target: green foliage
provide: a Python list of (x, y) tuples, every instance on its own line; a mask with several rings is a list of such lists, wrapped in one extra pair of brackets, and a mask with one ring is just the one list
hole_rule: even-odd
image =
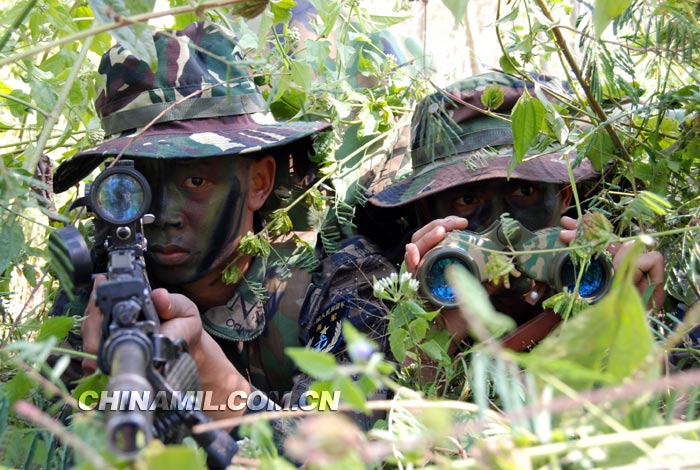
[[(548, 299), (546, 305), (568, 314), (560, 329), (528, 354), (515, 356), (499, 348), (496, 338), (513, 327), (511, 319), (494, 311), (480, 285), (462, 273), (455, 273), (469, 318), (471, 339), (456, 342), (443, 326), (441, 314), (420, 301), (416, 281), (404, 273), (375, 283), (375, 295), (392, 305), (387, 340), (397, 365), (389, 362), (372, 343), (345, 324), (344, 335), (352, 364), (340, 364), (330, 355), (302, 349), (288, 351), (299, 367), (316, 379), (315, 390), (340, 390), (344, 404), (368, 413), (367, 398), (382, 387), (397, 391), (383, 424), (370, 433), (335, 422), (322, 422), (302, 438), (302, 457), (316, 459), (310, 468), (585, 468), (667, 462), (669, 453), (697, 457), (698, 387), (660, 387), (658, 364), (664, 348), (697, 357), (694, 344), (658, 345), (684, 323), (675, 315), (700, 299), (700, 246), (695, 235), (700, 222), (700, 88), (697, 84), (699, 27), (697, 4), (678, 0), (569, 2), (498, 1), (499, 17), (493, 20), (502, 50), (501, 67), (527, 81), (536, 72), (559, 70), (575, 92), (565, 96), (536, 82), (533, 94), (523, 94), (511, 116), (516, 151), (511, 166), (548, 145), (559, 145), (574, 165), (587, 158), (602, 174), (591, 193), (582, 188), (580, 204), (601, 214), (583, 218), (573, 255), (584, 261), (613, 241), (635, 239), (652, 233), (667, 264), (667, 305), (652, 317), (644, 314), (645, 297), (634, 288), (631, 256), (621, 265), (609, 295), (592, 307), (564, 292)], [(80, 325), (72, 318), (46, 315), (57, 294), (57, 281), (46, 271), (46, 235), (66, 220), (67, 205), (78, 194), (52, 195), (49, 168), (103, 139), (93, 104), (99, 56), (117, 39), (155, 66), (151, 33), (161, 27), (181, 27), (203, 16), (236, 29), (241, 49), (277, 118), (328, 119), (333, 128), (315, 142), (310, 158), (315, 176), (291, 184), (290, 196), (270, 211), (264, 234), (246, 234), (240, 252), (269, 257), (287, 268), (317, 269), (317, 252), (335, 252), (343, 237), (356, 233), (356, 208), (365, 202), (376, 157), (391, 153), (402, 121), (440, 83), (422, 38), (416, 33), (394, 43), (384, 29), (410, 18), (405, 12), (421, 2), (396, 2), (396, 11), (378, 13), (369, 2), (312, 0), (319, 14), (305, 25), (292, 20), (293, 0), (248, 0), (237, 3), (170, 1), (175, 16), (152, 22), (163, 14), (153, 2), (95, 0), (88, 3), (27, 0), (0, 8), (0, 149), (0, 306), (2, 351), (0, 413), (1, 466), (11, 468), (126, 468), (104, 449), (103, 421), (98, 413), (67, 413), (75, 397), (105, 388), (105, 375), (90, 375), (69, 394), (59, 377), (68, 369), (68, 356), (56, 345)], [(204, 468), (202, 452), (189, 445), (162, 447), (155, 441), (134, 468)], [(247, 458), (258, 460), (261, 468), (293, 468), (276, 450), (268, 423), (258, 420), (245, 430)], [(457, 24), (465, 20), (467, 0), (442, 0)], [(496, 112), (504, 98), (496, 87), (483, 94), (484, 105)], [(453, 133), (452, 117), (437, 110), (445, 123), (433, 140), (446, 142)], [(513, 273), (509, 260), (493, 257), (493, 277)], [(284, 252), (268, 239), (286, 234), (296, 246)], [(38, 411), (30, 419), (15, 412), (17, 403), (31, 403)], [(224, 275), (226, 283), (242, 282), (241, 272), (233, 263)], [(320, 247), (295, 232), (318, 232)], [(421, 402), (422, 409), (400, 404), (407, 400)], [(634, 435), (630, 429), (644, 429), (651, 438)], [(43, 416), (61, 425), (49, 429)], [(385, 52), (385, 44), (393, 45), (396, 56)], [(88, 447), (79, 450), (71, 436)]]
[(600, 37), (604, 31), (613, 19), (621, 15), (629, 6), (633, 2), (630, 0), (597, 0), (594, 9), (593, 21), (594, 23), (596, 34)]
[(487, 292), (478, 280), (462, 266), (455, 265), (449, 267), (446, 274), (451, 284), (459, 287), (457, 291), (462, 311), (472, 316), (474, 321), (468, 322), (483, 325), (487, 330), (481, 331), (476, 328), (471, 329), (477, 340), (486, 341), (492, 336), (499, 337), (514, 329), (516, 325), (513, 319), (503, 314), (496, 312), (491, 303)]
[(515, 154), (514, 155), (515, 164), (522, 162), (525, 155), (535, 141), (543, 127), (545, 120), (546, 110), (543, 104), (539, 100), (532, 98), (526, 90), (518, 100), (511, 114)]
[[(115, 29), (111, 33), (116, 41), (135, 53), (149, 64), (154, 71), (157, 67), (155, 44), (151, 37), (153, 32), (146, 23), (139, 22)], [(90, 6), (98, 23), (103, 24), (109, 24), (115, 22), (121, 17), (127, 17), (141, 13), (151, 12), (155, 5), (155, 0), (142, 1), (138, 0), (112, 1), (90, 0)]]
[(71, 317), (57, 317), (59, 316), (49, 318), (43, 323), (36, 338), (37, 341), (43, 341), (51, 337), (55, 338), (57, 342), (62, 341), (74, 325), (74, 319)]
[(536, 371), (550, 373), (577, 390), (589, 390), (594, 386), (619, 384), (630, 377), (640, 380), (648, 380), (658, 377), (659, 372), (656, 360), (658, 356), (639, 293), (634, 287), (633, 278), (642, 244), (638, 244), (636, 248), (630, 251), (617, 272), (610, 290), (603, 299), (590, 308), (566, 322), (559, 333), (547, 338), (523, 361)]

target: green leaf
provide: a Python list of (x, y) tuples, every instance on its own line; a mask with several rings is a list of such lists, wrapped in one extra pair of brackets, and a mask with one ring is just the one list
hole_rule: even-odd
[(93, 404), (90, 402), (95, 400), (95, 395), (90, 396), (86, 392), (95, 392), (99, 395), (106, 387), (109, 377), (109, 376), (98, 370), (94, 373), (86, 377), (80, 379), (77, 386), (72, 393), (73, 398), (88, 405)]
[(74, 324), (74, 320), (72, 317), (62, 316), (54, 316), (46, 319), (42, 324), (37, 337), (37, 341), (44, 341), (52, 336), (56, 338), (56, 342), (59, 343), (64, 339)]
[(614, 158), (615, 146), (609, 134), (603, 129), (597, 129), (593, 134), (591, 139), (585, 150), (585, 153), (594, 168), (599, 171), (605, 168), (608, 162)]
[(496, 110), (503, 104), (505, 96), (505, 89), (501, 86), (496, 84), (492, 84), (485, 87), (481, 96), (481, 102), (487, 109), (492, 110)]
[(16, 221), (3, 220), (2, 228), (0, 227), (0, 251), (0, 273), (3, 273), (13, 262), (19, 254), (24, 244), (24, 236), (21, 224)]
[(232, 5), (232, 12), (234, 15), (249, 19), (253, 18), (261, 14), (266, 9), (268, 4), (268, 0), (248, 0)]
[(14, 377), (2, 386), (2, 391), (9, 400), (11, 404), (27, 395), (31, 389), (32, 383), (23, 371), (18, 370)]
[(413, 17), (410, 15), (386, 15), (388, 14), (379, 15), (368, 12), (368, 16), (372, 24), (373, 28), (377, 31), (381, 31), (390, 28), (390, 27), (401, 23)]
[(443, 3), (448, 9), (452, 14), (455, 20), (454, 26), (459, 25), (465, 17), (468, 4), (470, 0), (443, 0)]
[(516, 326), (515, 321), (511, 318), (496, 311), (491, 303), (489, 296), (482, 284), (466, 269), (460, 265), (452, 265), (447, 268), (446, 274), (450, 285), (454, 287), (460, 304), (460, 308), (468, 311), (475, 316), (492, 335), (499, 336), (513, 330)]
[(597, 36), (600, 37), (612, 20), (622, 14), (627, 9), (631, 2), (631, 0), (597, 0), (594, 8), (593, 17), (593, 22), (595, 30)]
[(292, 17), (291, 9), (298, 4), (293, 0), (270, 0), (269, 5), (270, 9), (273, 13), (273, 23), (286, 23), (290, 21)]
[(390, 334), (389, 338), (389, 342), (392, 354), (397, 361), (401, 364), (405, 359), (405, 348), (406, 340), (408, 336), (408, 331), (401, 329), (399, 329)]
[(513, 136), (514, 140), (514, 151), (519, 163), (522, 161), (527, 152), (535, 141), (544, 124), (546, 115), (546, 110), (543, 104), (538, 100), (533, 98), (525, 91), (518, 100), (511, 114)]
[(317, 380), (327, 380), (333, 378), (336, 374), (336, 363), (334, 355), (305, 348), (288, 348), (284, 351), (295, 363), (302, 371)]
[[(155, 44), (152, 37), (153, 33), (146, 23), (133, 23), (128, 26), (121, 27), (111, 31), (110, 33), (118, 43), (133, 53), (140, 59), (148, 63), (152, 70), (157, 70), (157, 58)], [(95, 16), (96, 22), (100, 24), (114, 23), (115, 15), (122, 17), (128, 17), (136, 14), (154, 11), (155, 0), (88, 0)]]
[(422, 351), (431, 359), (435, 361), (441, 361), (446, 355), (446, 350), (444, 350), (440, 344), (433, 340), (429, 340), (419, 346)]
[(343, 376), (339, 376), (332, 382), (331, 391), (340, 391), (340, 399), (349, 404), (362, 411), (366, 411), (366, 407), (365, 404), (366, 398), (357, 384), (352, 381), (349, 377)]
[(609, 385), (621, 384), (627, 377), (636, 380), (648, 380), (659, 376), (658, 360), (650, 360), (656, 352), (655, 342), (646, 320), (645, 310), (633, 280), (637, 259), (643, 248), (642, 243), (637, 243), (626, 256), (615, 276), (609, 292), (603, 299), (577, 316), (563, 323), (557, 335), (552, 333), (529, 354), (534, 359), (531, 363), (524, 357), (525, 362), (538, 371), (555, 372), (558, 377), (576, 390), (590, 389), (597, 381)]
[(499, 65), (503, 72), (511, 74), (517, 73), (517, 69), (516, 67), (518, 64), (515, 58), (511, 55), (502, 55), (499, 60)]
[(567, 140), (570, 133), (565, 121), (552, 102), (546, 96), (539, 82), (535, 82), (534, 87), (534, 92), (540, 103), (542, 103), (546, 110), (546, 119), (559, 143), (564, 144)]
[(195, 470), (199, 469), (203, 470), (207, 469), (204, 456), (198, 449), (183, 445), (170, 445), (166, 446), (157, 440), (153, 440), (139, 456), (136, 466), (137, 469), (160, 470), (190, 469)]

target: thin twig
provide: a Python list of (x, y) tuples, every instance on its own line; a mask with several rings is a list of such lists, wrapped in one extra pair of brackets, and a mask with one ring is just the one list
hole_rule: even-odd
[[(614, 128), (608, 122), (608, 117), (603, 109), (592, 94), (590, 87), (584, 78), (583, 75), (560, 30), (552, 27), (551, 31), (559, 48), (564, 56), (585, 93), (589, 103), (594, 112), (603, 123), (616, 148), (619, 150), (624, 161), (628, 163), (632, 161), (631, 157)], [(543, 13), (550, 21), (554, 22), (554, 19), (548, 7), (543, 0), (537, 0), (538, 5)]]

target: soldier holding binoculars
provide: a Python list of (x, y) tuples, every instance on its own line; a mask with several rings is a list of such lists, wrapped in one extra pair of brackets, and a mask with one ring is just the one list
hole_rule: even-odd
[[(405, 248), (404, 259), (407, 269), (421, 280), (422, 290), (433, 304), (444, 307), (440, 317), (444, 325), (454, 336), (455, 344), (467, 338), (468, 329), (464, 319), (455, 308), (456, 303), (449, 287), (436, 269), (449, 262), (461, 262), (482, 280), (496, 309), (507, 314), (523, 325), (543, 311), (542, 302), (568, 282), (562, 269), (553, 274), (552, 259), (544, 260), (534, 275), (518, 266), (527, 275), (509, 279), (509, 283), (489, 283), (477, 267), (483, 267), (483, 251), (458, 249), (455, 232), (464, 231), (471, 244), (489, 247), (497, 251), (518, 242), (516, 247), (552, 248), (569, 244), (576, 235), (577, 221), (565, 215), (572, 201), (572, 192), (565, 154), (547, 149), (535, 158), (528, 157), (509, 171), (514, 142), (510, 122), (494, 116), (509, 114), (526, 86), (534, 87), (521, 79), (501, 73), (492, 72), (465, 79), (423, 100), (418, 106), (412, 122), (411, 137), (412, 173), (385, 188), (368, 200), (377, 208), (398, 209), (414, 205), (418, 227)], [(660, 307), (665, 297), (663, 290), (664, 268), (662, 254), (652, 251), (639, 257), (635, 281), (641, 293), (651, 284), (656, 285), (651, 303)], [(599, 176), (586, 159), (572, 170), (576, 183), (591, 181)], [(519, 240), (505, 240), (499, 218), (505, 213), (517, 222)], [(489, 114), (483, 99), (484, 91), (490, 88), (503, 90), (503, 102)], [(590, 275), (592, 283), (600, 283), (593, 290), (601, 290), (612, 275), (612, 267), (604, 264)], [(545, 331), (518, 343), (517, 350), (542, 339), (558, 321), (551, 313)], [(607, 247), (614, 266), (618, 266), (631, 244)], [(555, 80), (537, 77), (544, 89), (560, 87)], [(438, 246), (453, 258), (435, 260), (433, 249)]]

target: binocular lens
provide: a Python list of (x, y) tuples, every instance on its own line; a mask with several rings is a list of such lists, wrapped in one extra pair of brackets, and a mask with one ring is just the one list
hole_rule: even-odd
[[(579, 287), (579, 294), (582, 298), (587, 299), (593, 298), (599, 296), (605, 290), (607, 290), (608, 280), (608, 275), (604, 265), (598, 258), (592, 258), (584, 272)], [(562, 285), (566, 286), (569, 291), (573, 291), (578, 273), (578, 269), (574, 265), (570, 258), (563, 264), (561, 273)]]
[(446, 278), (445, 272), (448, 266), (457, 264), (461, 265), (469, 271), (470, 267), (462, 259), (454, 257), (444, 257), (436, 260), (430, 268), (425, 277), (427, 284), (428, 290), (434, 299), (439, 300), (441, 305), (452, 305), (456, 304), (456, 297), (452, 287), (449, 284)]
[(96, 196), (97, 208), (106, 219), (111, 220), (117, 223), (125, 223), (132, 220), (138, 216), (143, 207), (146, 196), (142, 184), (134, 177), (127, 173), (114, 173), (99, 183)]

